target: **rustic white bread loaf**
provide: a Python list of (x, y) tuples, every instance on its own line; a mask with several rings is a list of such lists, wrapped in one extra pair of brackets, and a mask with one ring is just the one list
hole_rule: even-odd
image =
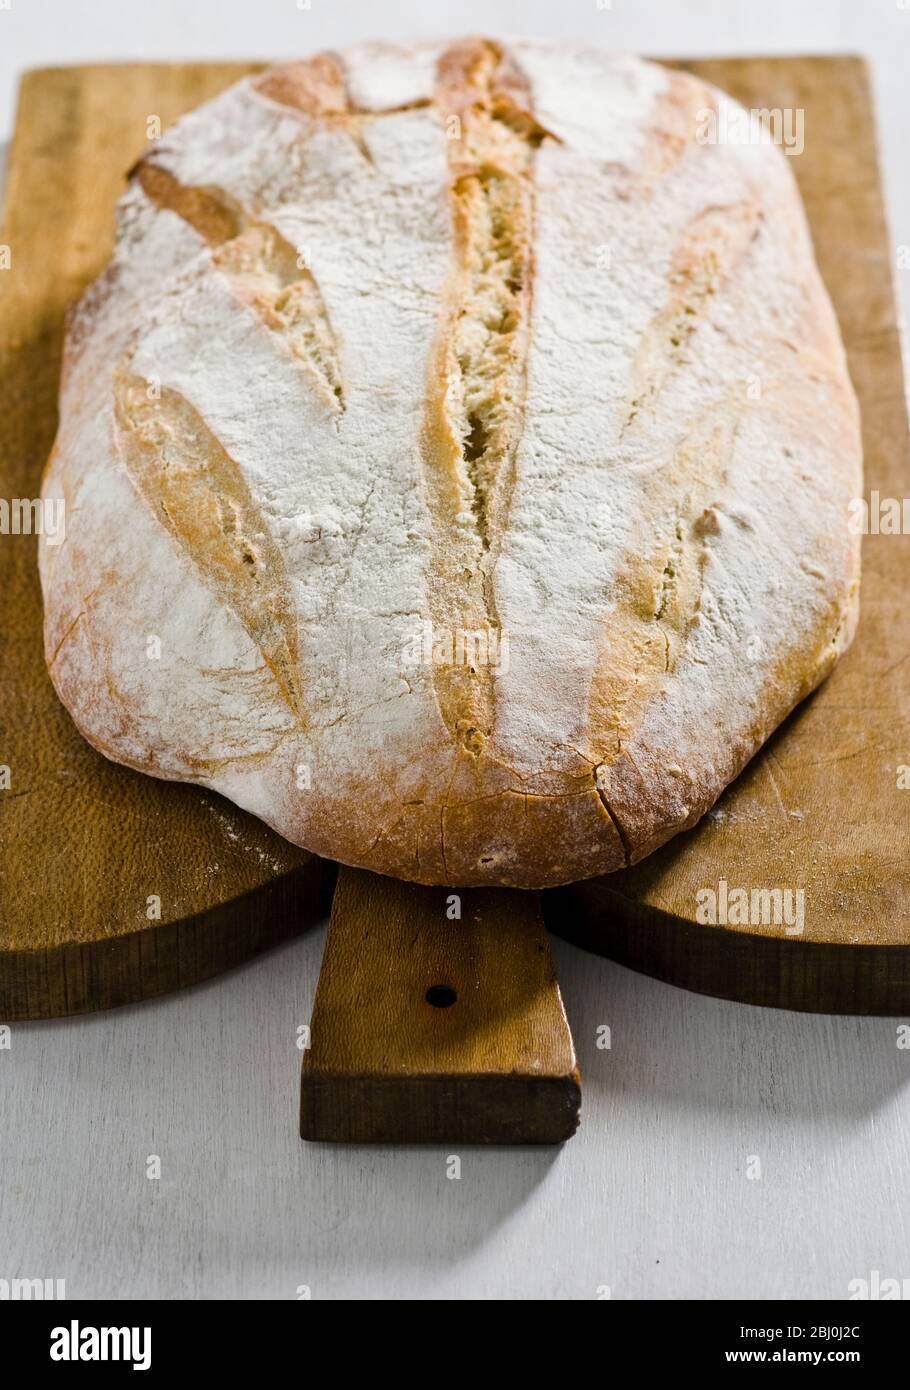
[(58, 692), (86, 737), (108, 756), (144, 772), (212, 787), (319, 854), (418, 881), (543, 886), (609, 871), (638, 859), (699, 818), (788, 712), (823, 679), (854, 633), (859, 548), (847, 525), (847, 501), (861, 489), (860, 426), (836, 323), (818, 274), (788, 158), (767, 143), (712, 143), (704, 117), (729, 101), (692, 77), (594, 48), (474, 39), (412, 48), (370, 45), (289, 65), (242, 82), (180, 121), (142, 160), (121, 203), (115, 258), (72, 315), (66, 349), (59, 429), (44, 495), (66, 498), (66, 543), (41, 549), (48, 665)]

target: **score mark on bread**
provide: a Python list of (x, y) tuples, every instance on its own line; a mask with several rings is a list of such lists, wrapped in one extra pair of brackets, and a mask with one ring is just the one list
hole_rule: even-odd
[[(434, 627), (465, 632), (500, 630), (493, 579), (500, 542), (508, 523), (518, 444), (522, 433), (531, 306), (534, 203), (533, 154), (547, 134), (532, 117), (527, 83), (497, 44), (468, 40), (448, 50), (438, 66), (435, 105), (449, 128), (450, 198), (455, 250), (431, 363), (421, 450), (436, 539), (430, 597)], [(495, 684), (491, 668), (449, 664), (435, 667), (436, 690), (444, 720), (464, 750), (475, 757), (482, 752), (495, 720)]]
[(318, 284), (296, 250), (283, 238), (277, 229), (250, 216), (234, 199), (214, 187), (184, 187), (167, 171), (149, 162), (142, 162), (137, 175), (146, 195), (160, 208), (176, 213), (191, 225), (211, 246), (213, 264), (227, 276), (236, 295), (256, 312), (269, 329), (279, 335), (312, 376), (326, 400), (338, 414), (344, 411), (344, 395), (337, 346)]
[(203, 579), (234, 612), (270, 667), (283, 699), (302, 723), (303, 715), (296, 614), (283, 556), (251, 494), (242, 472), (187, 399), (171, 387), (152, 388), (150, 383), (121, 367), (115, 378), (115, 420), (117, 437), (128, 473), (142, 496), (196, 568)]

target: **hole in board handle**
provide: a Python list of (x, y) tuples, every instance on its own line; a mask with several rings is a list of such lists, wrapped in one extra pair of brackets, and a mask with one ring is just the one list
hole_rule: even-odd
[(451, 1007), (457, 1000), (457, 992), (453, 987), (443, 984), (435, 984), (428, 988), (425, 995), (426, 1001), (435, 1008), (444, 1009)]

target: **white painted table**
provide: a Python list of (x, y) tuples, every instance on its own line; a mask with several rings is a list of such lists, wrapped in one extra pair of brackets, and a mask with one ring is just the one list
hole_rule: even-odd
[[(448, 1179), (445, 1148), (369, 1150), (304, 1146), (297, 1137), (298, 1025), (309, 1019), (324, 934), (317, 930), (241, 970), (181, 995), (82, 1020), (13, 1026), (10, 1049), (0, 1054), (0, 1277), (64, 1278), (69, 1297), (294, 1298), (305, 1284), (314, 1298), (595, 1298), (605, 1284), (615, 1298), (844, 1297), (853, 1278), (910, 1276), (910, 1053), (896, 1046), (896, 1020), (837, 1019), (765, 1011), (687, 995), (556, 942), (557, 964), (584, 1076), (583, 1128), (562, 1151), (464, 1150), (460, 1180)], [(910, 243), (910, 183), (905, 166), (910, 13), (893, 0), (685, 4), (618, 0), (602, 11), (593, 0), (466, 0), (455, 7), (398, 0), (395, 7), (313, 0), (309, 11), (288, 0), (124, 6), (117, 0), (13, 0), (11, 12), (0, 7), (0, 138), (11, 126), (13, 77), (20, 67), (95, 59), (287, 55), (360, 37), (474, 29), (597, 37), (620, 48), (678, 54), (859, 50), (872, 55), (885, 143), (896, 242)], [(604, 1022), (612, 1028), (612, 1050), (598, 1051), (595, 1030)], [(161, 1178), (146, 1177), (150, 1154), (161, 1159)]]

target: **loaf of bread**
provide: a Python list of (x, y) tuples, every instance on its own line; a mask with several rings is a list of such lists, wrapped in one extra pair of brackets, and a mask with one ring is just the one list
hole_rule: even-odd
[(159, 777), (201, 783), (261, 817), (292, 841), (331, 858), (424, 883), (548, 886), (612, 870), (636, 861), (700, 818), (778, 724), (829, 672), (855, 630), (859, 577), (858, 540), (848, 528), (848, 501), (861, 490), (860, 422), (836, 322), (818, 273), (789, 159), (722, 94), (688, 75), (588, 47), (473, 39), (407, 48), (373, 44), (276, 68), (238, 84), (178, 122), (139, 162), (119, 208), (117, 251), (68, 324), (58, 437), (45, 477), (45, 496), (66, 500), (66, 542), (41, 548), (47, 662), (58, 693), (87, 739), (110, 758)]

